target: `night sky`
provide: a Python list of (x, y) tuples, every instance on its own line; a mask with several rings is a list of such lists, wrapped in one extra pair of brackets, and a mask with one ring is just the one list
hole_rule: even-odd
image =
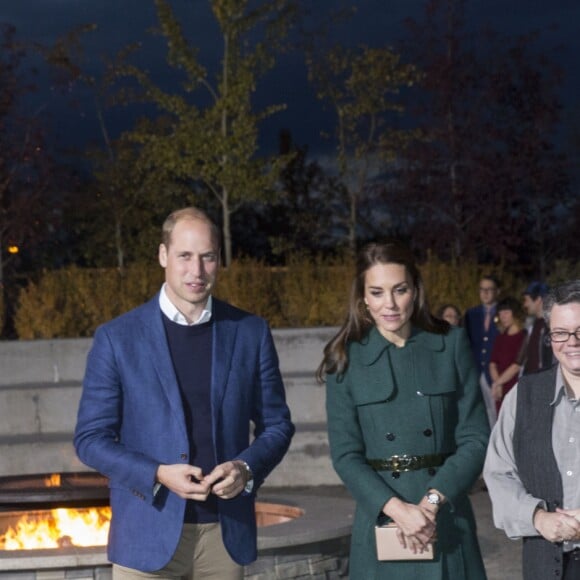
[[(157, 23), (152, 0), (0, 0), (0, 21), (14, 24), (18, 40), (49, 45), (77, 25), (85, 23), (97, 23), (97, 30), (85, 35), (83, 42), (88, 70), (98, 76), (102, 55), (113, 55), (117, 50), (136, 40), (147, 41), (140, 61), (161, 81), (167, 69), (165, 53), (159, 40), (152, 40), (146, 31)], [(538, 29), (543, 30), (542, 43), (547, 53), (556, 57), (566, 72), (567, 78), (563, 96), (567, 114), (579, 104), (580, 78), (579, 70), (580, 56), (580, 3), (576, 0), (468, 0), (466, 13), (469, 26), (477, 27), (484, 24), (503, 34), (519, 34)], [(328, 130), (331, 120), (314, 97), (312, 88), (308, 86), (302, 56), (295, 54), (282, 59), (279, 66), (267, 76), (256, 97), (265, 104), (285, 102), (289, 108), (269, 121), (264, 130), (266, 146), (274, 147), (280, 128), (291, 128), (294, 140), (298, 144), (309, 145), (311, 152), (322, 151), (325, 146), (319, 135), (321, 127)], [(393, 43), (402, 36), (402, 21), (406, 16), (419, 17), (425, 0), (352, 0), (358, 8), (356, 16), (341, 25), (334, 34), (345, 44), (366, 44), (378, 46)], [(36, 107), (41, 103), (53, 129), (52, 137), (57, 143), (82, 147), (88, 142), (98, 142), (99, 137), (94, 106), (87, 91), (69, 95), (80, 104), (74, 109), (63, 95), (51, 90), (48, 81), (41, 76), (38, 80), (39, 92), (29, 106)], [(214, 48), (219, 39), (207, 0), (173, 0), (172, 5), (182, 19), (182, 24), (200, 49), (202, 63), (217, 62), (220, 53)], [(330, 8), (336, 6), (338, 0), (311, 0), (309, 4), (314, 12), (311, 24), (325, 19)], [(127, 122), (127, 110), (107, 111), (107, 122), (117, 129)]]

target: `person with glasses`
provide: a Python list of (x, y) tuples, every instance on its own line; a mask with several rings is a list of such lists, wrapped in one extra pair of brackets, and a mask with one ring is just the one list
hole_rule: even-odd
[(497, 417), (496, 403), (491, 394), (491, 388), (493, 381), (490, 375), (489, 370), (494, 342), (499, 334), (499, 329), (495, 323), (497, 302), (500, 291), (500, 282), (494, 275), (484, 275), (479, 282), (479, 293), (481, 304), (470, 308), (465, 312), (464, 325), (470, 342), (473, 355), (479, 374), (480, 386), (484, 400), (490, 426), (493, 427)]
[(494, 523), (512, 539), (523, 539), (523, 580), (543, 580), (547, 578), (559, 578), (571, 580), (580, 578), (580, 410), (580, 280), (574, 280), (560, 285), (548, 291), (543, 301), (545, 321), (549, 330), (547, 336), (557, 363), (550, 369), (523, 376), (515, 387), (505, 397), (497, 423), (493, 429), (484, 467), (484, 477), (492, 501)]

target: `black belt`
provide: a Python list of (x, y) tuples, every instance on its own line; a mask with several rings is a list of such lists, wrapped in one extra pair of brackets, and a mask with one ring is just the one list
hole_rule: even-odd
[(419, 470), (420, 469), (441, 466), (451, 453), (445, 454), (415, 455), (394, 455), (386, 459), (366, 459), (367, 463), (376, 471), (390, 471), (399, 472)]

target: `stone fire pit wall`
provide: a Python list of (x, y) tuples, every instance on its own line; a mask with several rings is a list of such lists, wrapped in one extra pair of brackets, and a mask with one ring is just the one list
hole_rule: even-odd
[[(324, 487), (341, 484), (330, 463), (324, 408), (325, 395), (324, 387), (317, 385), (314, 376), (324, 346), (337, 329), (331, 328), (291, 329), (274, 331), (287, 397), (296, 431), (290, 450), (260, 491), (259, 500), (296, 506), (304, 511), (304, 515), (292, 521), (260, 528), (258, 536), (259, 557), (257, 561), (246, 569), (245, 578), (249, 580), (300, 579), (332, 580), (348, 578), (348, 547), (353, 514), (353, 502), (344, 495), (329, 498)], [(0, 342), (0, 472), (3, 476), (61, 472), (74, 472), (88, 470), (76, 458), (72, 440), (86, 357), (92, 339), (65, 340), (11, 341)], [(0, 552), (0, 580), (111, 580), (111, 571), (104, 548), (74, 549), (30, 553)]]
[[(65, 340), (0, 341), (0, 472), (3, 476), (55, 472), (81, 471), (87, 469), (77, 460), (71, 443), (87, 353), (91, 345), (91, 339), (63, 339)], [(326, 431), (324, 401), (324, 388), (316, 383), (314, 373), (321, 358), (323, 347), (337, 329), (331, 328), (285, 329), (273, 331), (289, 404), (297, 430), (290, 449), (283, 461), (266, 482), (268, 487), (333, 485), (341, 483), (331, 467)]]

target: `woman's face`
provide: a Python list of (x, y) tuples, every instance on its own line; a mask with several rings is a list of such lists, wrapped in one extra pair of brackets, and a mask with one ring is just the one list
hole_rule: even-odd
[(456, 310), (452, 307), (446, 307), (442, 314), (442, 318), (446, 321), (453, 326), (459, 325), (460, 321), (460, 317)]
[(412, 281), (405, 267), (398, 264), (390, 263), (388, 264), (377, 264), (368, 269), (365, 275), (364, 300), (370, 314), (380, 333), (388, 340), (399, 346), (403, 346), (411, 331), (411, 317), (413, 313), (416, 289), (412, 286)]
[(499, 310), (498, 315), (499, 321), (502, 329), (506, 329), (514, 323), (514, 316), (512, 310), (507, 309), (505, 310)]

